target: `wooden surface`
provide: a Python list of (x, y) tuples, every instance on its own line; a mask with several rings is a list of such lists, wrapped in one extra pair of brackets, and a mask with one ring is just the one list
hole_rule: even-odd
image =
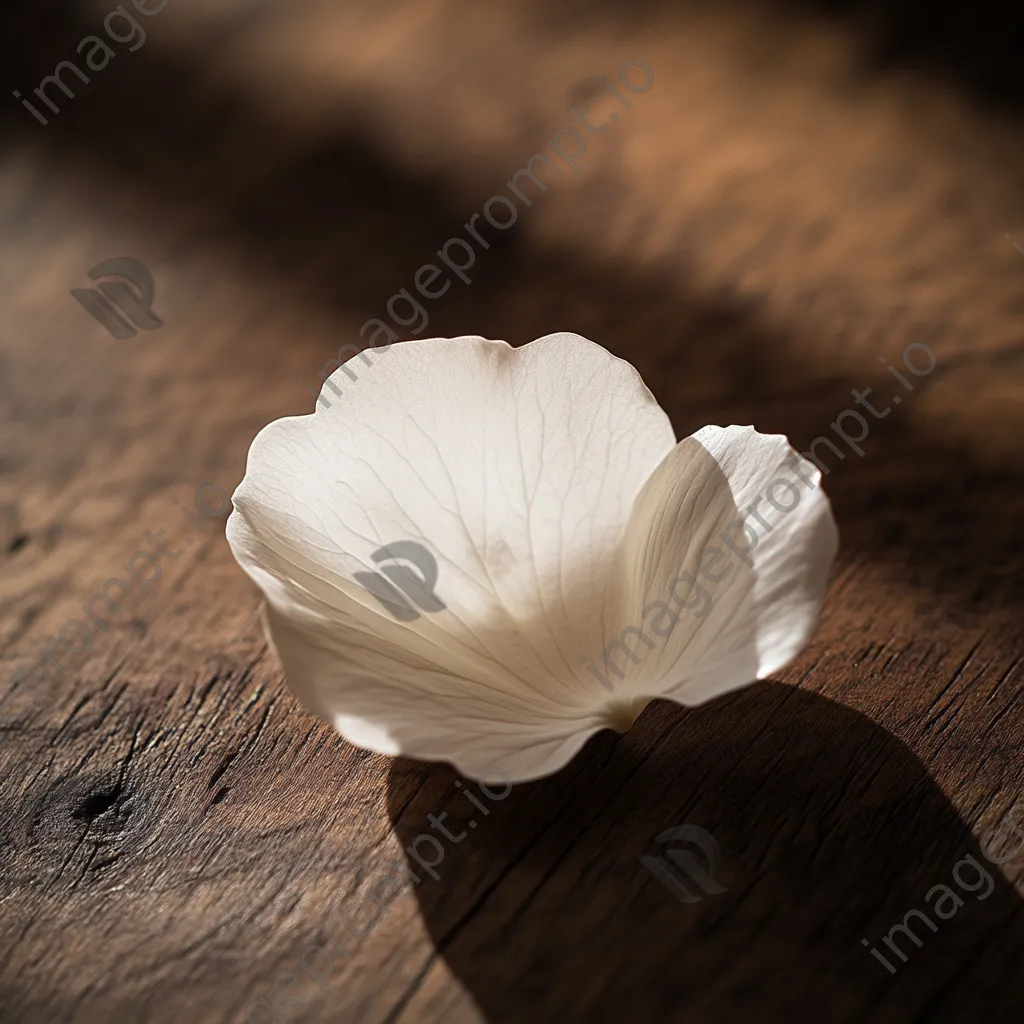
[[(124, 48), (45, 128), (8, 98), (0, 173), (0, 835), (0, 1020), (7, 1022), (257, 1022), (870, 1021), (1018, 1022), (1024, 1017), (1024, 853), (993, 871), (993, 893), (966, 903), (891, 976), (866, 950), (937, 886), (1024, 795), (1021, 615), (1024, 259), (1003, 233), (1024, 239), (1024, 138), (1018, 113), (992, 100), (1013, 24), (943, 22), (936, 49), (980, 33), (979, 56), (915, 72), (916, 53), (873, 47), (848, 22), (731, 5), (483, 3), (170, 2), (135, 53)], [(683, 435), (706, 423), (752, 423), (806, 445), (852, 404), (850, 388), (899, 391), (887, 368), (912, 341), (929, 345), (939, 364), (826, 478), (843, 541), (818, 634), (799, 660), (777, 678), (692, 711), (655, 703), (627, 735), (601, 734), (561, 773), (474, 810), (448, 768), (366, 755), (301, 710), (285, 686), (258, 628), (259, 595), (231, 559), (218, 518), (199, 534), (181, 514), (202, 484), (233, 490), (253, 434), (268, 420), (312, 407), (296, 376), (317, 370), (570, 117), (566, 106), (634, 57), (653, 67), (656, 82), (506, 234), (479, 256), (472, 280), (431, 305), (427, 336), (476, 333), (520, 343), (559, 329), (583, 333), (635, 363)], [(14, 676), (159, 529), (171, 550), (153, 594), (134, 602), (49, 686)], [(7, 11), (2, 45), (7, 88), (29, 92), (112, 8), (41, 4)], [(127, 254), (153, 270), (163, 328), (118, 341), (68, 296), (97, 261)], [(723, 893), (684, 905), (639, 864), (662, 830), (688, 822), (709, 830), (720, 846)], [(480, 820), (420, 885), (385, 892), (384, 873), (443, 810), (452, 829)], [(310, 951), (327, 929), (338, 941), (331, 958)], [(276, 1018), (257, 1003), (278, 988)]]

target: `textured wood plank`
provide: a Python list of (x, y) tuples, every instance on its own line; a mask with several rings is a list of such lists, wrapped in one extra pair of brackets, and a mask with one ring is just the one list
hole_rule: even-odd
[[(0, 173), (0, 685), (0, 1017), (13, 1022), (330, 1021), (1013, 1021), (1022, 1018), (1024, 851), (996, 870), (978, 844), (1024, 794), (1021, 613), (1024, 259), (1003, 235), (1022, 227), (1020, 122), (990, 103), (984, 86), (1005, 81), (1008, 22), (989, 9), (985, 56), (919, 75), (902, 59), (880, 65), (844, 21), (804, 21), (775, 6), (382, 3), (202, 4), (171, 0), (136, 53), (124, 48), (45, 128), (11, 100)], [(257, 593), (233, 563), (216, 516), (199, 531), (181, 514), (204, 484), (231, 493), (253, 434), (268, 420), (311, 408), (297, 374), (310, 378), (536, 152), (570, 119), (566, 106), (588, 96), (599, 114), (616, 110), (592, 85), (634, 57), (651, 65), (656, 82), (536, 201), (429, 313), (428, 335), (481, 334), (520, 343), (561, 328), (589, 335), (636, 364), (683, 435), (708, 422), (749, 422), (808, 446), (868, 387), (892, 408), (855, 451), (824, 455), (843, 545), (817, 637), (780, 677), (693, 711), (653, 704), (627, 736), (598, 736), (563, 772), (475, 809), (452, 770), (358, 752), (296, 705), (259, 634)], [(0, 46), (10, 87), (26, 93), (102, 24), (107, 5), (68, 11), (47, 3), (10, 10)], [(161, 576), (58, 672), (14, 682), (60, 627), (162, 529)], [(98, 261), (127, 253), (153, 270), (163, 329), (115, 340), (67, 295)], [(992, 893), (965, 903), (891, 975), (867, 952), (969, 853), (992, 873)], [(688, 822), (709, 830), (720, 846), (723, 893), (684, 905), (640, 864), (664, 829)], [(405, 852), (443, 811), (454, 835), (432, 879)], [(908, 393), (886, 369), (913, 343), (928, 344), (938, 365)], [(913, 38), (896, 6), (889, 41)], [(398, 891), (401, 864), (423, 879)], [(968, 30), (940, 25), (938, 45)]]

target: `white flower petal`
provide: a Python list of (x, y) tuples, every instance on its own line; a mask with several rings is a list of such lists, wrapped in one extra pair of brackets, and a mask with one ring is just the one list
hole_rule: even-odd
[(363, 634), (310, 632), (268, 605), (266, 612), (268, 632), (292, 688), (308, 708), (330, 721), (349, 742), (384, 754), (450, 761), (463, 775), (487, 781), (525, 781), (551, 774), (569, 761), (590, 736), (608, 725), (599, 715), (534, 698), (507, 685), (454, 676), (382, 640)]
[(675, 446), (670, 423), (632, 367), (578, 335), (551, 335), (519, 349), (480, 338), (434, 339), (395, 346), (341, 366), (326, 384), (331, 407), (272, 423), (252, 442), (246, 476), (236, 491), (227, 535), (237, 560), (267, 595), (266, 628), (293, 690), (352, 742), (381, 752), (452, 761), (463, 773), (486, 780), (527, 780), (558, 770), (599, 728), (628, 728), (645, 703), (658, 695), (691, 705), (774, 672), (798, 653), (814, 627), (838, 538), (817, 472), (779, 436), (758, 435), (752, 428), (707, 427)]
[(629, 638), (633, 656), (616, 647), (610, 679), (618, 690), (673, 699), (690, 706), (778, 671), (800, 652), (815, 627), (839, 539), (828, 501), (820, 487), (820, 471), (792, 449), (783, 435), (759, 435), (752, 427), (707, 427), (680, 443), (657, 470), (637, 500), (622, 552), (627, 599), (622, 619), (638, 628)]
[[(569, 758), (593, 731), (604, 726), (592, 679), (575, 664), (582, 651), (601, 644), (610, 605), (620, 601), (614, 561), (635, 497), (675, 442), (670, 423), (632, 367), (585, 339), (567, 334), (549, 336), (518, 349), (480, 338), (438, 339), (393, 346), (368, 368), (355, 359), (332, 375), (331, 408), (273, 422), (254, 440), (227, 533), (237, 560), (268, 596), (270, 629), (290, 683), (311, 708), (331, 719), (347, 738), (378, 750), (449, 759), (472, 775), (496, 763), (515, 779), (547, 774)], [(445, 609), (397, 622), (355, 577), (379, 572), (373, 553), (397, 541), (414, 541), (430, 551), (438, 566), (437, 595)], [(345, 376), (347, 366), (359, 374), (354, 383)]]

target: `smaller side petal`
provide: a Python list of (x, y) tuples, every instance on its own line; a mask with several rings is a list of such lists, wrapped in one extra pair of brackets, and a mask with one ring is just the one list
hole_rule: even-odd
[(820, 472), (793, 450), (784, 436), (759, 434), (753, 428), (708, 426), (678, 444), (654, 474), (636, 501), (623, 554), (627, 597), (620, 620), (640, 626), (649, 646), (635, 649), (643, 658), (630, 665), (618, 689), (693, 705), (777, 672), (800, 652), (815, 628), (839, 539), (827, 497), (820, 488)]

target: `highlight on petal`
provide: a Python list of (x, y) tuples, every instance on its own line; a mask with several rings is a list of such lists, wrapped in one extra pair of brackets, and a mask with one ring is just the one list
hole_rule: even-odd
[[(677, 445), (667, 417), (631, 366), (580, 336), (557, 333), (518, 348), (476, 337), (426, 340), (395, 345), (327, 408), (270, 423), (254, 440), (227, 530), (235, 558), (266, 595), (265, 628), (291, 687), (311, 710), (329, 720), (349, 741), (379, 752), (450, 761), (468, 777), (522, 781), (555, 772), (600, 728), (626, 728), (653, 696), (694, 704), (776, 670), (799, 651), (813, 628), (837, 540), (827, 504), (811, 468), (779, 437), (765, 437), (748, 428), (706, 428)], [(796, 506), (755, 541), (737, 520), (746, 508), (792, 469), (810, 481)], [(730, 573), (706, 554), (708, 543), (725, 530)], [(341, 366), (328, 382), (343, 384)]]

